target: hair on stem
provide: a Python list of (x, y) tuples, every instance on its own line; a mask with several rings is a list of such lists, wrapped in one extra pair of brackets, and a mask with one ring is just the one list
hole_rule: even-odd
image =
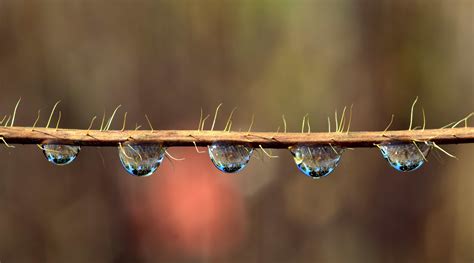
[(17, 110), (19, 105), (21, 101), (21, 97), (20, 97), (15, 106), (13, 114), (12, 121), (10, 127), (13, 127), (14, 123)]
[(410, 121), (409, 130), (412, 130), (413, 118), (413, 114), (415, 105), (418, 99), (418, 96), (417, 96), (412, 104), (411, 109), (410, 117)]
[(37, 117), (32, 126), (32, 130), (31, 128), (32, 132), (35, 128), (40, 118), (40, 114), (41, 110), (38, 110)]
[(215, 124), (219, 110), (222, 105), (222, 103), (220, 103), (217, 107), (215, 113), (213, 121), (211, 128), (211, 131), (215, 130), (214, 129)]
[(56, 108), (59, 104), (62, 101), (57, 101), (54, 105), (51, 112), (50, 116), (46, 125), (46, 128), (50, 128), (49, 127), (51, 121)]
[(150, 120), (147, 115), (146, 113), (145, 116), (145, 117), (148, 123), (151, 130), (152, 133), (154, 130)]

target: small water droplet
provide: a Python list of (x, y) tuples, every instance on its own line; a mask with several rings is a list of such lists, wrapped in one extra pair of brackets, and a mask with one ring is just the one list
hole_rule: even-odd
[(209, 156), (214, 165), (220, 170), (227, 173), (233, 173), (241, 171), (248, 163), (253, 152), (253, 148), (249, 147), (245, 145), (235, 145), (227, 143), (216, 142), (208, 147)]
[(397, 170), (402, 172), (406, 172), (416, 170), (422, 166), (432, 147), (430, 143), (420, 143), (406, 142), (394, 142), (396, 143), (380, 144), (379, 148), (383, 156), (389, 163), (393, 167)]
[(130, 143), (126, 142), (118, 148), (119, 152), (119, 157), (122, 164), (126, 171), (132, 175), (137, 176), (143, 177), (148, 176), (155, 172), (156, 170), (162, 162), (164, 158), (166, 147), (160, 144), (138, 144)]
[(306, 175), (314, 179), (318, 179), (326, 176), (330, 174), (337, 166), (340, 161), (343, 150), (342, 148), (337, 146), (323, 145), (298, 145), (290, 147), (290, 150), (294, 158), (296, 164), (300, 171)]
[(69, 164), (76, 159), (77, 156), (80, 150), (80, 146), (67, 145), (51, 144), (45, 144), (40, 147), (43, 149), (43, 152), (48, 161), (56, 165), (65, 165)]

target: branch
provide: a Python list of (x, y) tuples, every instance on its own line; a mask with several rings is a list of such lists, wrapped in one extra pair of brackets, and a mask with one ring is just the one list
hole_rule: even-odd
[(189, 130), (151, 130), (109, 131), (41, 128), (21, 127), (0, 127), (0, 137), (10, 144), (45, 144), (49, 143), (85, 146), (116, 146), (120, 143), (131, 141), (138, 143), (162, 143), (168, 146), (194, 146), (194, 142), (199, 146), (205, 146), (217, 141), (239, 144), (247, 144), (256, 148), (260, 146), (267, 148), (285, 148), (299, 143), (318, 144), (330, 144), (345, 147), (372, 147), (376, 144), (398, 141), (430, 141), (442, 144), (474, 143), (474, 127), (437, 129), (363, 132), (355, 132), (343, 133), (339, 132), (327, 133), (294, 133), (248, 132), (203, 131)]

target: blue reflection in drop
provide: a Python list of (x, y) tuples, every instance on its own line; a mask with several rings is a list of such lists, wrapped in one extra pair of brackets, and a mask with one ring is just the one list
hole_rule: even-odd
[(235, 173), (241, 171), (248, 163), (250, 159), (253, 152), (253, 148), (245, 145), (237, 145), (226, 143), (216, 142), (208, 147), (209, 156), (214, 165), (220, 170), (227, 173)]
[(396, 142), (394, 143), (382, 144), (378, 146), (383, 156), (389, 163), (393, 167), (397, 170), (403, 172), (407, 172), (416, 170), (422, 166), (432, 147), (429, 142), (424, 143), (420, 143), (416, 142), (416, 146), (414, 142)]
[(56, 165), (65, 165), (69, 164), (76, 159), (77, 156), (80, 150), (80, 146), (67, 145), (51, 144), (45, 144), (41, 146), (44, 154), (48, 161)]
[(164, 158), (166, 147), (160, 144), (136, 144), (127, 142), (118, 148), (119, 152), (119, 157), (122, 165), (128, 173), (135, 176), (144, 177), (148, 176), (155, 172), (159, 166), (162, 162)]
[(308, 176), (314, 179), (318, 179), (326, 176), (330, 174), (337, 166), (340, 161), (343, 150), (342, 148), (337, 146), (323, 145), (302, 145), (298, 145), (290, 147), (290, 151), (299, 170)]

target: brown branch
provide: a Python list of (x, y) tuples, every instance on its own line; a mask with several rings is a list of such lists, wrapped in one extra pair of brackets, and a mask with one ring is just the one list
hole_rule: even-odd
[(395, 141), (432, 141), (438, 144), (474, 143), (474, 128), (470, 127), (464, 128), (452, 128), (440, 129), (389, 131), (337, 133), (284, 133), (262, 132), (234, 132), (212, 131), (180, 130), (158, 130), (108, 131), (61, 129), (21, 127), (0, 127), (0, 135), (8, 144), (44, 144), (49, 143), (78, 145), (83, 146), (116, 146), (127, 141), (142, 143), (163, 143), (168, 146), (194, 146), (194, 142), (199, 146), (205, 146), (217, 141), (239, 144), (247, 144), (256, 148), (260, 146), (267, 148), (283, 148), (300, 143), (317, 144), (330, 144), (345, 147), (372, 147), (377, 144)]

